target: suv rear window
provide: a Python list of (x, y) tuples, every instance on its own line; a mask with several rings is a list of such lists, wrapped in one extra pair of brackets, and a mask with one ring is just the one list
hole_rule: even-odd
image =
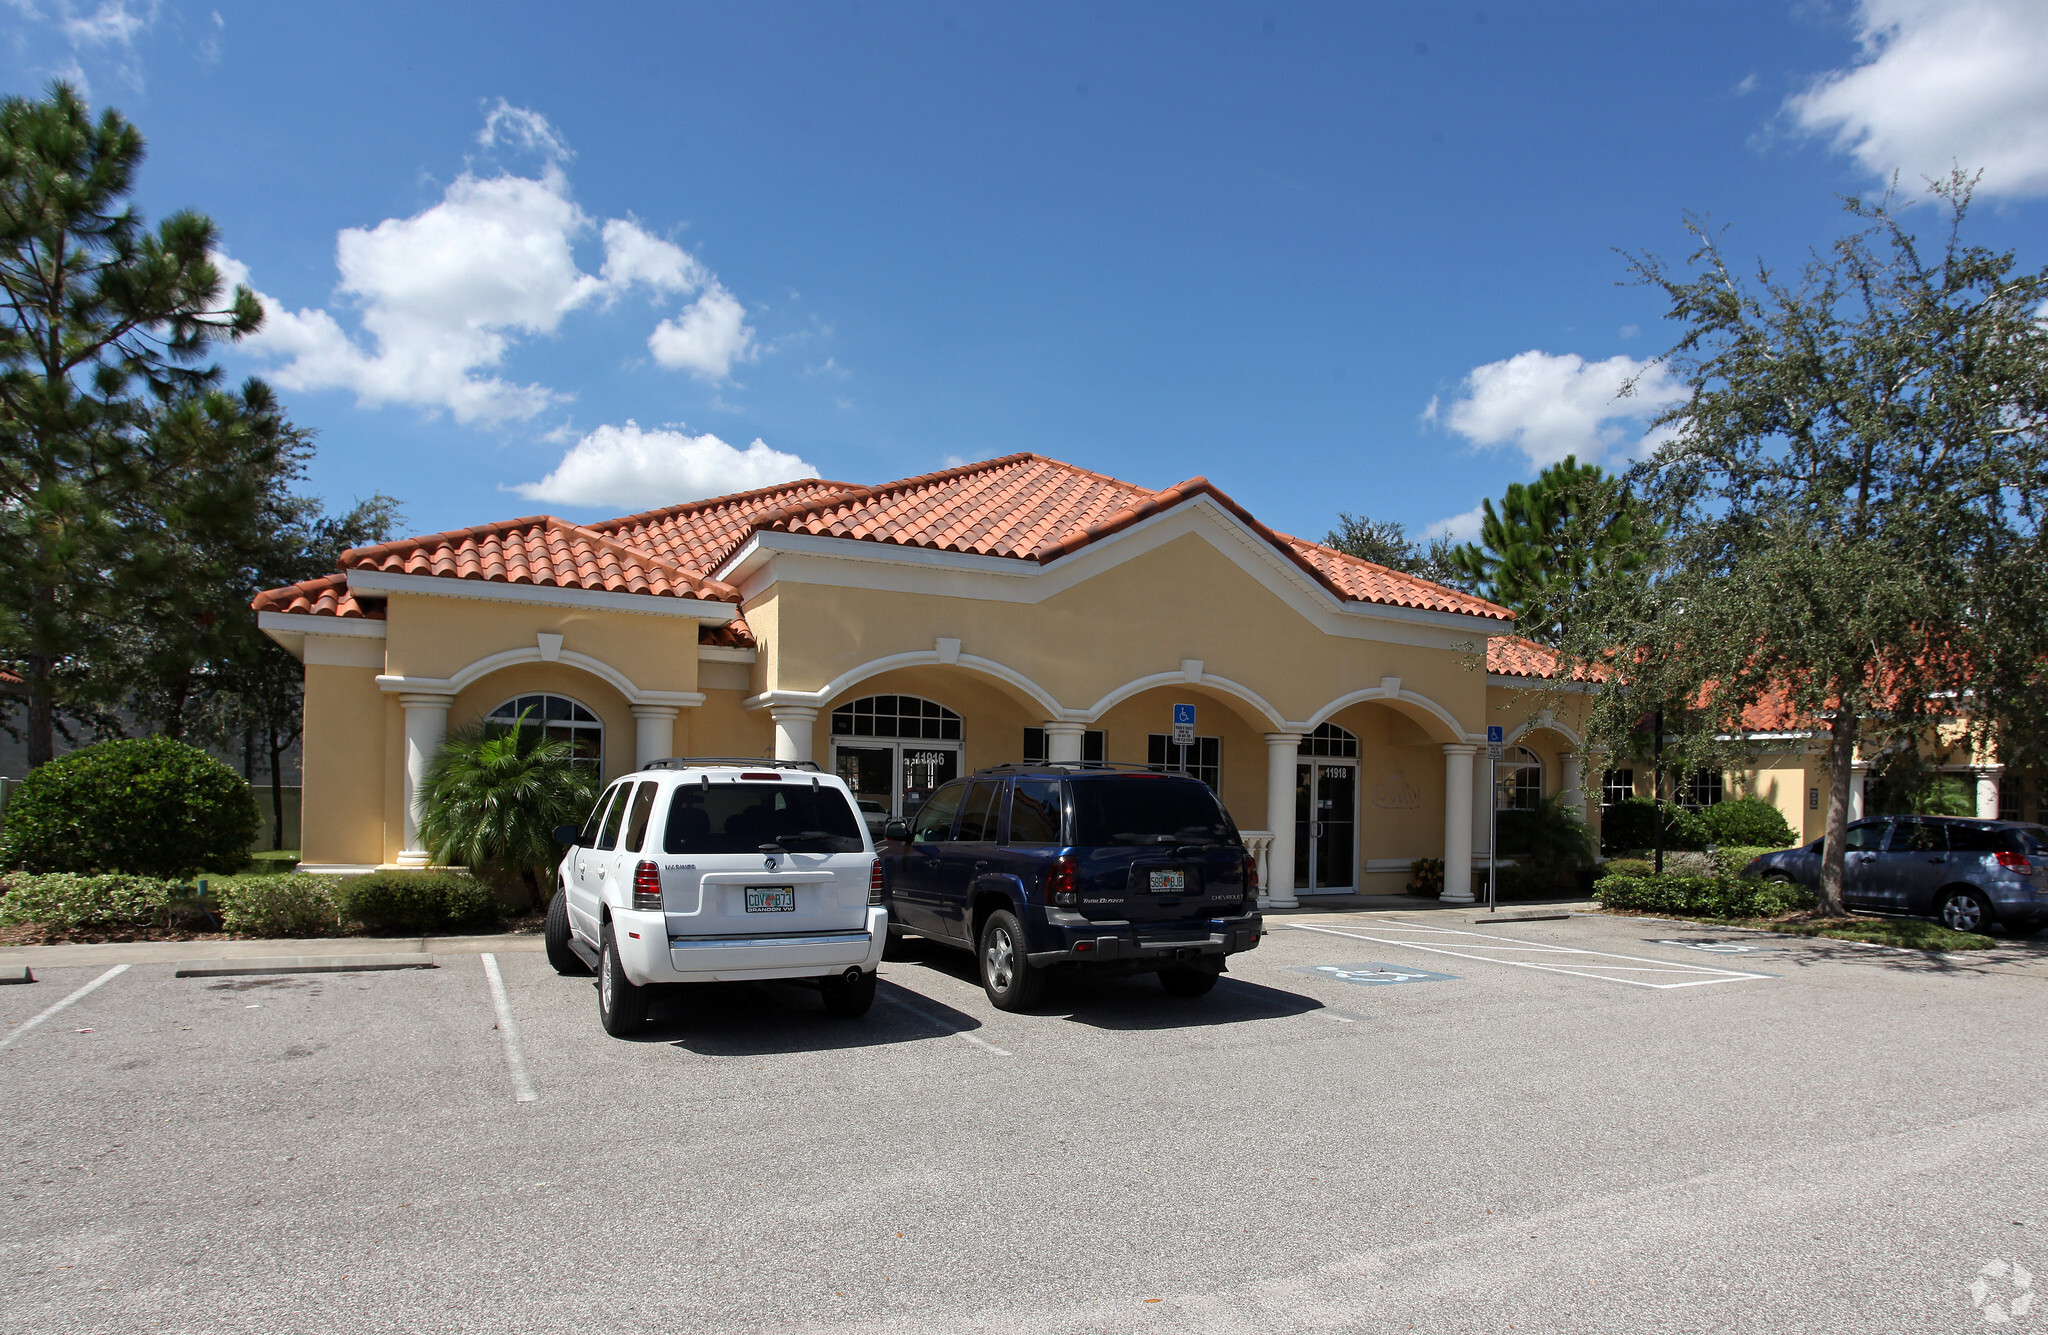
[(1211, 790), (1203, 783), (1181, 779), (1133, 778), (1084, 779), (1071, 783), (1074, 819), (1074, 844), (1086, 846), (1235, 843), (1233, 827)]
[(754, 853), (770, 842), (792, 851), (832, 853), (857, 852), (863, 850), (862, 827), (853, 806), (839, 790), (777, 783), (699, 785), (686, 783), (676, 786), (670, 802), (663, 843), (664, 852), (675, 854)]

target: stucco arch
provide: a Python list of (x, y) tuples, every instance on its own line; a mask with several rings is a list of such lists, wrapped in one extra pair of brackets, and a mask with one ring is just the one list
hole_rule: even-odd
[(1584, 740), (1568, 725), (1554, 718), (1545, 719), (1541, 718), (1524, 722), (1506, 734), (1505, 742), (1511, 745), (1532, 731), (1549, 731), (1564, 739), (1574, 750), (1585, 751)]
[(1434, 741), (1441, 743), (1462, 743), (1469, 740), (1464, 728), (1450, 711), (1429, 697), (1404, 687), (1392, 695), (1381, 685), (1351, 692), (1332, 700), (1305, 722), (1309, 731), (1352, 705), (1369, 702), (1382, 703), (1411, 719)]
[(1072, 722), (1094, 722), (1120, 703), (1146, 691), (1162, 687), (1181, 686), (1200, 687), (1250, 708), (1247, 721), (1279, 731), (1288, 731), (1288, 725), (1279, 711), (1261, 696), (1239, 683), (1215, 674), (1205, 673), (1197, 678), (1176, 671), (1151, 674), (1126, 683), (1110, 691), (1086, 710), (1065, 715)]
[(779, 705), (821, 707), (844, 696), (864, 682), (894, 670), (910, 667), (937, 666), (962, 668), (993, 680), (1026, 708), (1041, 711), (1044, 718), (1057, 719), (1065, 716), (1058, 701), (1046, 690), (1023, 673), (997, 661), (966, 654), (945, 655), (936, 650), (904, 652), (875, 659), (843, 672), (817, 691), (774, 690), (749, 699), (746, 704), (751, 710)]
[[(618, 669), (598, 658), (564, 648), (551, 657), (543, 654), (539, 647), (523, 647), (493, 653), (470, 663), (446, 679), (444, 689), (451, 693), (457, 693), (488, 676), (508, 668), (532, 663), (550, 663), (579, 670), (608, 684), (633, 704), (697, 705), (702, 703), (703, 697), (699, 692), (656, 691), (642, 688)], [(412, 682), (404, 689), (423, 690), (425, 682)]]

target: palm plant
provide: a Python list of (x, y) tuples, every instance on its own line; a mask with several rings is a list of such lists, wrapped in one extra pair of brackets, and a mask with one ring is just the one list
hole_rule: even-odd
[(420, 835), (436, 862), (515, 871), (538, 897), (544, 873), (550, 881), (557, 856), (551, 832), (560, 825), (579, 824), (594, 802), (599, 777), (576, 762), (571, 742), (548, 738), (542, 725), (522, 714), (515, 725), (473, 723), (450, 734), (430, 763), (422, 789)]

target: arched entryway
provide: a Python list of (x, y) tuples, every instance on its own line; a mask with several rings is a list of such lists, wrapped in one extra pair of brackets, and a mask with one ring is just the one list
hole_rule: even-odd
[(1300, 741), (1296, 766), (1295, 887), (1298, 894), (1349, 894), (1357, 889), (1357, 828), (1359, 804), (1360, 749), (1358, 736), (1333, 723), (1325, 722)]
[(846, 781), (867, 816), (903, 817), (913, 813), (936, 787), (961, 774), (965, 727), (961, 715), (944, 705), (917, 695), (880, 693), (848, 701), (832, 710), (829, 725), (831, 770)]

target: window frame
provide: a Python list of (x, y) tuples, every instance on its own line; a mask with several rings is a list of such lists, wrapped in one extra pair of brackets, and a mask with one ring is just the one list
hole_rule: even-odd
[[(1222, 737), (1197, 735), (1193, 747), (1176, 747), (1170, 734), (1148, 734), (1148, 756), (1146, 767), (1154, 772), (1185, 774), (1202, 782), (1220, 799), (1223, 758)], [(1191, 750), (1200, 753), (1213, 750), (1214, 760), (1198, 759), (1192, 766), (1186, 762), (1186, 753)], [(1176, 749), (1182, 753), (1179, 763), (1157, 757)]]
[[(565, 730), (573, 749), (582, 734), (595, 734), (595, 755), (576, 755), (571, 763), (602, 775), (606, 758), (608, 728), (598, 711), (574, 697), (559, 691), (544, 690), (519, 692), (503, 700), (483, 715), (482, 722), (486, 729), (495, 727), (510, 730), (518, 724), (518, 707), (521, 701), (537, 698), (542, 701), (539, 718), (529, 720), (527, 726), (539, 726), (544, 737), (554, 738), (553, 727)], [(561, 701), (586, 717), (579, 717), (573, 712), (565, 719), (549, 719), (545, 702), (552, 699)], [(509, 718), (500, 715), (506, 708), (514, 712)]]

